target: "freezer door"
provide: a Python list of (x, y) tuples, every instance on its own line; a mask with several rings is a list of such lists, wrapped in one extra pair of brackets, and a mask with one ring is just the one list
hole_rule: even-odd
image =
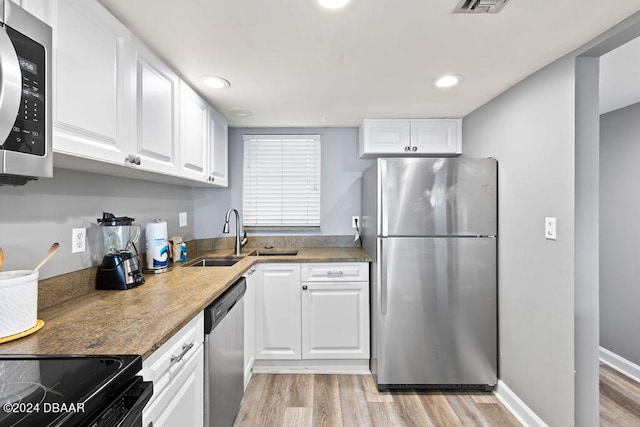
[(497, 228), (497, 162), (493, 159), (398, 158), (380, 160), (382, 212), (380, 217), (382, 236), (447, 236), (452, 235), (495, 236)]
[(495, 385), (497, 381), (497, 327), (496, 240), (492, 238), (381, 238), (380, 243), (380, 264), (374, 292), (373, 328), (376, 338), (372, 356), (376, 363), (373, 371), (377, 384), (396, 385), (451, 385), (456, 384)]

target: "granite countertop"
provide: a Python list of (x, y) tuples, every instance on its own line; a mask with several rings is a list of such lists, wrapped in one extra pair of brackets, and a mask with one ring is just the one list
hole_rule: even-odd
[(196, 268), (186, 266), (199, 257), (221, 257), (233, 255), (233, 250), (221, 249), (199, 253), (182, 265), (176, 263), (172, 271), (161, 274), (145, 274), (146, 282), (142, 285), (126, 291), (93, 291), (39, 311), (38, 318), (45, 322), (44, 327), (30, 336), (0, 345), (0, 354), (140, 354), (146, 358), (204, 309), (256, 263), (277, 262), (367, 262), (372, 259), (359, 247), (313, 247), (309, 248), (297, 248), (298, 254), (294, 256), (249, 256), (256, 248), (244, 248), (243, 253), (244, 257), (233, 266)]

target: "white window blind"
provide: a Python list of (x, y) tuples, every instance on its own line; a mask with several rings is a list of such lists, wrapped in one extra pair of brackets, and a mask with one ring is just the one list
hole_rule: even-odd
[(320, 227), (320, 207), (321, 147), (319, 135), (244, 135), (243, 201), (243, 226), (248, 227), (280, 228), (289, 227)]

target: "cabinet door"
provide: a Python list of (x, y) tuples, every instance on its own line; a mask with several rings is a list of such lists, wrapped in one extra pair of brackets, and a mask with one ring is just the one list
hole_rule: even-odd
[(369, 359), (369, 346), (369, 287), (367, 282), (314, 283), (303, 283), (302, 298), (302, 359)]
[(209, 121), (208, 114), (209, 107), (201, 97), (183, 81), (180, 81), (180, 146), (181, 150), (180, 159), (180, 175), (187, 178), (203, 181), (207, 181), (208, 175), (208, 154), (207, 146), (209, 141), (208, 128)]
[(368, 154), (400, 154), (410, 151), (411, 139), (411, 128), (409, 120), (364, 120), (360, 130), (360, 157), (365, 156)]
[(224, 187), (228, 186), (228, 123), (224, 117), (220, 115), (217, 111), (210, 109), (210, 141), (209, 145), (210, 155), (209, 162), (210, 170), (209, 181), (215, 185)]
[(244, 312), (244, 386), (246, 387), (251, 376), (253, 366), (255, 358), (255, 338), (256, 316), (256, 310), (255, 297), (257, 282), (256, 277), (256, 268), (252, 267), (245, 275), (246, 281), (246, 290), (244, 298), (245, 309)]
[(54, 26), (53, 19), (54, 12), (53, 11), (54, 7), (54, 3), (50, 0), (11, 0), (16, 4), (17, 4), (25, 10), (47, 24), (52, 27)]
[(134, 153), (139, 157), (141, 169), (168, 174), (178, 174), (179, 166), (177, 159), (177, 114), (179, 82), (177, 75), (141, 42), (134, 39), (134, 56), (133, 60), (134, 70), (132, 82), (135, 88), (136, 102), (135, 127), (137, 131)]
[(54, 52), (53, 87), (53, 147), (55, 152), (121, 164), (129, 153), (128, 142), (131, 138), (131, 103), (129, 98), (130, 48), (130, 32), (96, 1), (86, 1), (58, 0), (53, 35)]
[(158, 396), (154, 396), (143, 412), (143, 426), (156, 427), (164, 426), (169, 427), (181, 425), (188, 426), (202, 426), (204, 421), (204, 364), (203, 347), (201, 343), (197, 350), (186, 364), (180, 373)]
[(257, 266), (256, 307), (256, 359), (294, 359), (299, 360), (301, 356), (301, 337), (300, 264), (283, 263), (281, 264), (264, 264)]
[(457, 119), (433, 120), (411, 120), (411, 129), (412, 153), (423, 154), (457, 154), (461, 153), (461, 120)]

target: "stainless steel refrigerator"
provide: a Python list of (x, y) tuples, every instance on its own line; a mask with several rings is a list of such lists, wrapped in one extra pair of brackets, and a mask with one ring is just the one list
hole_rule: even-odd
[(395, 388), (476, 388), (492, 390), (497, 382), (497, 166), (495, 159), (431, 158), (380, 158), (362, 174), (362, 246), (373, 258), (371, 276), (371, 370), (379, 390)]

